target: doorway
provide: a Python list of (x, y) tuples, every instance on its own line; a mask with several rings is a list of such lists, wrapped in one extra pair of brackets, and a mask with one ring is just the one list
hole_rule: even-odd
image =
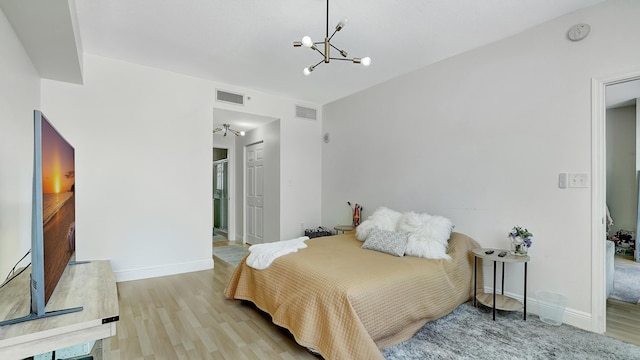
[(217, 232), (223, 232), (225, 235), (228, 231), (228, 175), (227, 177), (228, 169), (228, 161), (226, 160), (214, 163), (214, 197), (213, 212), (214, 216), (213, 220), (214, 224), (214, 230)]
[(229, 181), (228, 177), (229, 165), (228, 153), (227, 149), (214, 148), (213, 175), (213, 225), (214, 223), (213, 236), (221, 235), (228, 239), (229, 221)]
[[(610, 222), (607, 213), (607, 202), (612, 199), (607, 199), (607, 189), (608, 185), (607, 174), (611, 154), (607, 153), (607, 141), (614, 141), (608, 138), (607, 108), (619, 85), (635, 83), (640, 84), (640, 72), (602, 80), (598, 79), (592, 79), (592, 103), (593, 107), (592, 128), (592, 167), (593, 171), (592, 194), (592, 282), (593, 286), (592, 303), (592, 320), (593, 330), (629, 342), (640, 344), (640, 337), (634, 329), (628, 325), (640, 323), (640, 304), (615, 303), (608, 300), (608, 286), (611, 280), (608, 274), (612, 269), (613, 256), (611, 250), (606, 251), (607, 226)], [(640, 92), (627, 94), (628, 100), (640, 98)]]

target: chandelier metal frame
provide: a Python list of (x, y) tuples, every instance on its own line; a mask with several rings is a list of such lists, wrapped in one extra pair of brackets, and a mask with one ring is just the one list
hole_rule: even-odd
[[(370, 57), (358, 58), (347, 58), (348, 54), (345, 50), (339, 48), (333, 45), (331, 41), (336, 33), (346, 26), (347, 19), (343, 19), (337, 24), (333, 33), (329, 37), (329, 0), (327, 0), (326, 11), (326, 31), (324, 41), (317, 42), (313, 42), (309, 36), (304, 36), (301, 41), (293, 41), (293, 47), (299, 47), (303, 46), (308, 47), (322, 55), (323, 59), (316, 64), (303, 69), (303, 73), (307, 76), (319, 65), (323, 63), (328, 63), (332, 60), (350, 61), (357, 64), (361, 64), (364, 66), (369, 66), (371, 62)], [(339, 52), (342, 57), (331, 57), (330, 50), (332, 48)], [(319, 49), (317, 45), (323, 45), (324, 52)]]
[(230, 128), (230, 124), (223, 124), (223, 128), (217, 128), (213, 130), (213, 132), (214, 134), (218, 132), (224, 131), (224, 132), (223, 136), (227, 136), (227, 133), (230, 132), (237, 136), (244, 136), (246, 132), (242, 131), (234, 130)]

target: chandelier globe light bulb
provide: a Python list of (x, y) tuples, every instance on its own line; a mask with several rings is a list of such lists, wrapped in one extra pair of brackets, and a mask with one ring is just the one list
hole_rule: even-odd
[(313, 44), (313, 42), (309, 36), (304, 36), (302, 39), (302, 45), (306, 47), (311, 47)]
[(371, 63), (371, 58), (369, 57), (365, 57), (361, 59), (361, 64), (366, 67), (370, 65)]
[(343, 18), (336, 26), (336, 31), (339, 31), (347, 25), (348, 21), (348, 19), (347, 18)]
[(306, 67), (303, 69), (303, 73), (305, 76), (309, 76), (311, 73), (311, 72), (310, 68)]

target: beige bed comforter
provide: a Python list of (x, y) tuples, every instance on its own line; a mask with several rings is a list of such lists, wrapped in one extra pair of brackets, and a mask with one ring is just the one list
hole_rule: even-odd
[(472, 238), (459, 233), (452, 233), (448, 251), (453, 261), (435, 260), (406, 256), (397, 257), (371, 250), (361, 249), (362, 242), (358, 241), (353, 233), (307, 240), (308, 248), (278, 258), (265, 270), (254, 270), (243, 261), (235, 270), (225, 291), (227, 298), (248, 300), (270, 315), (274, 323), (289, 330), (299, 344), (318, 350), (325, 359), (383, 359), (379, 350), (410, 338), (427, 322), (440, 318), (471, 298), (473, 294), (473, 256), (470, 250), (480, 247)]

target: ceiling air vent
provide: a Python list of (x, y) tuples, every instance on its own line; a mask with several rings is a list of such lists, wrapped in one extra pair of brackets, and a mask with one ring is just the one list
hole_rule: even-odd
[(296, 105), (296, 118), (300, 118), (312, 120), (317, 120), (317, 110), (315, 109), (305, 107)]
[(240, 94), (233, 93), (220, 90), (216, 90), (216, 100), (218, 101), (230, 103), (240, 105), (244, 105), (244, 95)]

